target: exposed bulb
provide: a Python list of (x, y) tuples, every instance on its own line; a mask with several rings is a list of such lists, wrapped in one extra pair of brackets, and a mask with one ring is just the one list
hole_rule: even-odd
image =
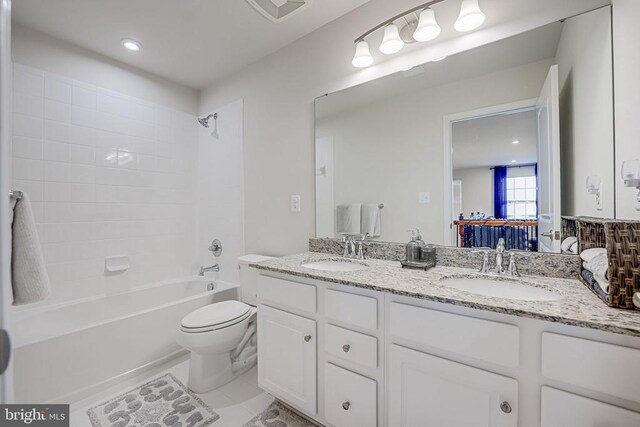
[(463, 0), (461, 6), (460, 13), (454, 25), (455, 30), (462, 32), (467, 32), (475, 29), (482, 25), (485, 20), (485, 16), (479, 7), (478, 0)]
[(354, 56), (352, 60), (352, 65), (357, 68), (364, 68), (370, 66), (373, 62), (373, 58), (370, 52), (368, 42), (361, 40), (356, 44), (356, 48)]
[(418, 23), (416, 29), (413, 34), (414, 39), (419, 42), (426, 42), (434, 39), (438, 37), (441, 32), (441, 29), (436, 20), (434, 11), (430, 8), (426, 8), (420, 13)]
[(384, 54), (393, 54), (399, 52), (404, 46), (404, 41), (400, 38), (398, 26), (394, 24), (390, 24), (385, 27), (384, 32), (383, 40), (380, 46), (379, 50)]

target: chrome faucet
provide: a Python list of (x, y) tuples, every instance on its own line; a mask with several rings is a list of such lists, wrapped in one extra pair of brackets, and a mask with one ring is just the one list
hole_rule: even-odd
[(518, 273), (517, 267), (515, 261), (515, 255), (513, 252), (510, 254), (508, 270), (507, 271), (509, 275), (514, 276), (520, 276), (519, 271)]
[(364, 252), (364, 243), (367, 237), (369, 237), (369, 233), (365, 233), (359, 240), (356, 240), (355, 236), (349, 235), (344, 236), (343, 240), (345, 244), (343, 255), (344, 258), (363, 260), (365, 259)]
[(219, 264), (215, 263), (217, 264), (211, 265), (213, 266), (205, 267), (201, 266), (200, 269), (199, 276), (204, 276), (205, 273), (210, 271), (219, 272), (220, 270)]
[(505, 249), (505, 242), (503, 238), (499, 238), (496, 248), (496, 261), (495, 270), (494, 270), (496, 274), (502, 274), (504, 273), (503, 262), (503, 257)]

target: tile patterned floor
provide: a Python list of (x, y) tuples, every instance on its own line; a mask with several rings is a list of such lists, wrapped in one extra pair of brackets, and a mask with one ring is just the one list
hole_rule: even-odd
[[(204, 402), (220, 415), (220, 419), (211, 426), (218, 427), (240, 427), (269, 406), (275, 400), (257, 386), (257, 370), (254, 368), (227, 384), (218, 389), (208, 393), (198, 395)], [(120, 383), (100, 393), (71, 405), (71, 427), (92, 427), (86, 413), (87, 409), (111, 397), (116, 396), (149, 380), (168, 372), (172, 374), (186, 385), (188, 376), (188, 358), (182, 357), (167, 364)]]

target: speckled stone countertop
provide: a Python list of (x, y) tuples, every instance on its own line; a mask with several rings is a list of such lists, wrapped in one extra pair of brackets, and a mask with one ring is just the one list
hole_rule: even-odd
[[(370, 259), (362, 261), (349, 261), (364, 264), (369, 268), (364, 270), (347, 272), (333, 272), (304, 268), (302, 264), (315, 261), (328, 260), (345, 260), (334, 255), (312, 252), (307, 252), (252, 264), (252, 266), (258, 269), (329, 282), (429, 300), (437, 302), (571, 325), (627, 335), (640, 337), (640, 311), (622, 310), (608, 307), (578, 280), (553, 278), (537, 276), (523, 276), (518, 278), (489, 276), (466, 268), (437, 266), (427, 271), (407, 269), (403, 269), (397, 261)], [(440, 284), (441, 280), (452, 277), (465, 278), (493, 277), (497, 280), (516, 280), (524, 284), (557, 292), (562, 296), (562, 300), (550, 301), (531, 301), (508, 299), (479, 295), (451, 288)]]

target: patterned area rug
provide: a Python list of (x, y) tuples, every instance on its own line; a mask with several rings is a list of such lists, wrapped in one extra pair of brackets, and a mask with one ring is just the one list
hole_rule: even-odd
[(245, 424), (243, 427), (321, 427), (321, 426), (306, 419), (296, 413), (278, 401), (276, 399), (269, 407)]
[(171, 374), (166, 374), (141, 386), (89, 409), (87, 413), (93, 427), (118, 427), (135, 426), (158, 427), (174, 426), (187, 427), (204, 427), (221, 418), (199, 398)]

